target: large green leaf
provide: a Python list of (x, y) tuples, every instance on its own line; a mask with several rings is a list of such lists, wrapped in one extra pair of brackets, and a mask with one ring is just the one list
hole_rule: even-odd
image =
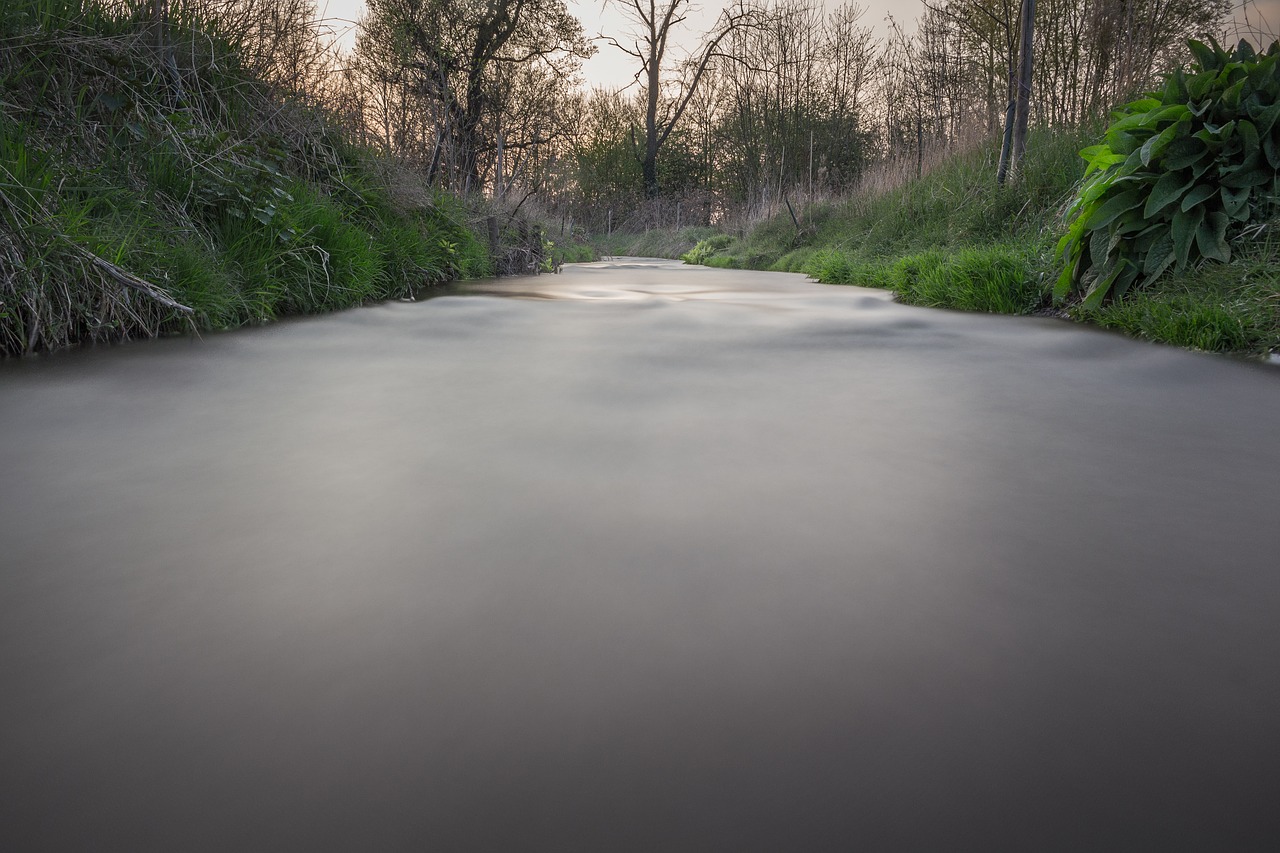
[(1110, 292), (1111, 298), (1119, 298), (1128, 290), (1137, 279), (1141, 269), (1135, 264), (1126, 260), (1122, 262), (1119, 273), (1112, 282)]
[(1247, 187), (1235, 189), (1224, 186), (1221, 190), (1221, 195), (1223, 210), (1228, 217), (1241, 221), (1247, 220), (1249, 214), (1248, 203), (1252, 191), (1252, 187)]
[(1196, 39), (1188, 40), (1188, 46), (1197, 64), (1201, 70), (1206, 71), (1217, 68), (1220, 64), (1217, 60), (1216, 54), (1212, 49), (1202, 42)]
[(1247, 84), (1247, 79), (1240, 79), (1228, 87), (1223, 93), (1221, 100), (1222, 104), (1230, 111), (1234, 111), (1238, 110), (1244, 97)]
[(1121, 260), (1108, 269), (1101, 272), (1089, 288), (1082, 302), (1083, 306), (1087, 309), (1094, 309), (1099, 307), (1108, 294), (1112, 285), (1128, 262)]
[(1172, 235), (1166, 229), (1153, 243), (1147, 252), (1143, 265), (1143, 274), (1149, 277), (1164, 269), (1176, 259)]
[(1264, 138), (1261, 146), (1267, 162), (1272, 169), (1276, 170), (1280, 170), (1280, 143), (1278, 143), (1274, 135), (1269, 135)]
[(1210, 153), (1208, 147), (1203, 140), (1194, 136), (1189, 136), (1177, 139), (1171, 142), (1165, 150), (1165, 154), (1162, 164), (1163, 168), (1170, 170), (1176, 170), (1192, 166)]
[(1264, 168), (1253, 168), (1251, 169), (1238, 169), (1224, 176), (1221, 182), (1222, 186), (1232, 188), (1240, 188), (1258, 186), (1267, 182), (1275, 175), (1274, 170), (1268, 170)]
[(1055, 301), (1061, 301), (1066, 297), (1075, 281), (1076, 275), (1078, 270), (1079, 258), (1077, 257), (1072, 259), (1065, 265), (1063, 270), (1054, 286), (1053, 296)]
[(1204, 207), (1198, 206), (1186, 211), (1179, 211), (1175, 213), (1171, 225), (1171, 234), (1176, 254), (1176, 261), (1179, 268), (1185, 267), (1189, 260), (1191, 250), (1195, 242), (1196, 232), (1205, 217)]
[(1178, 171), (1169, 171), (1160, 177), (1151, 191), (1145, 205), (1143, 214), (1145, 218), (1150, 219), (1163, 210), (1181, 199), (1186, 191), (1191, 188), (1194, 183), (1194, 179)]
[(1088, 164), (1085, 175), (1088, 176), (1097, 171), (1107, 169), (1124, 161), (1127, 156), (1114, 153), (1108, 145), (1102, 144), (1088, 147), (1079, 151), (1080, 155)]
[(1112, 196), (1101, 203), (1086, 220), (1086, 227), (1090, 230), (1101, 229), (1108, 225), (1123, 213), (1136, 208), (1143, 204), (1145, 200), (1142, 188), (1127, 189)]
[(1246, 119), (1242, 119), (1237, 122), (1237, 131), (1244, 146), (1243, 151), (1246, 157), (1258, 151), (1260, 143), (1260, 135), (1256, 126), (1253, 122)]
[(1113, 235), (1111, 231), (1103, 229), (1098, 229), (1091, 234), (1088, 244), (1090, 258), (1095, 265), (1104, 263), (1110, 254), (1111, 241)]
[(1140, 136), (1128, 131), (1109, 131), (1106, 136), (1107, 144), (1118, 154), (1128, 155), (1139, 150), (1146, 138), (1145, 134)]
[(1145, 254), (1162, 237), (1168, 235), (1168, 222), (1157, 222), (1126, 238), (1134, 256)]
[(1196, 245), (1203, 257), (1225, 263), (1230, 260), (1230, 248), (1225, 238), (1225, 234), (1230, 221), (1226, 214), (1219, 211), (1214, 211), (1198, 226), (1196, 236)]
[(1199, 184), (1192, 189), (1183, 196), (1180, 206), (1181, 210), (1186, 211), (1199, 204), (1218, 192), (1219, 188), (1210, 184)]
[(1255, 112), (1251, 113), (1255, 125), (1260, 136), (1265, 137), (1270, 134), (1275, 126), (1277, 119), (1280, 118), (1280, 100), (1268, 106), (1266, 106)]
[(1142, 122), (1138, 126), (1142, 128), (1148, 128), (1155, 130), (1162, 122), (1175, 122), (1185, 120), (1192, 117), (1189, 107), (1185, 104), (1175, 103), (1151, 109), (1142, 115)]
[(1180, 122), (1169, 126), (1143, 144), (1140, 150), (1141, 161), (1144, 166), (1150, 166), (1153, 159), (1158, 158), (1173, 141), (1186, 131), (1188, 123)]

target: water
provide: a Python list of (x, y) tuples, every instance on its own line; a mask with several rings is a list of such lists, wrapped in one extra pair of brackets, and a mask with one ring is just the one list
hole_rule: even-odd
[(586, 265), (416, 304), (395, 303), (234, 334), (145, 343), (0, 366), (0, 850), (437, 850), (444, 851), (1259, 850), (1280, 836), (1280, 536), (1275, 495), (1280, 476), (1280, 371), (1131, 341), (1048, 320), (967, 315), (898, 306), (877, 291), (819, 286), (792, 276), (631, 261)]

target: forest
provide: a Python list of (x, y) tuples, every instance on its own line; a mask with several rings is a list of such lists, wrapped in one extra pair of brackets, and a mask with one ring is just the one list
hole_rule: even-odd
[[(353, 43), (341, 43), (312, 0), (18, 0), (0, 15), (0, 86), (5, 94), (0, 156), (7, 171), (0, 221), (0, 278), (9, 292), (0, 311), (6, 353), (51, 349), (71, 341), (205, 325), (221, 327), (394, 295), (406, 286), (464, 275), (529, 271), (608, 253), (688, 254), (701, 263), (802, 270), (823, 280), (845, 280), (812, 260), (890, 265), (915, 251), (948, 251), (1030, 240), (1036, 256), (1020, 260), (1042, 298), (1065, 211), (1087, 165), (1075, 152), (1099, 140), (1113, 110), (1163, 85), (1174, 70), (1193, 63), (1188, 42), (1235, 45), (1251, 9), (1219, 0), (933, 0), (916, 21), (889, 20), (881, 31), (857, 2), (737, 0), (702, 34), (684, 28), (691, 0), (610, 0), (631, 24), (624, 33), (588, 33), (561, 0), (370, 0)], [(61, 257), (59, 277), (91, 281), (108, 312), (55, 296), (57, 281), (35, 281), (31, 259)], [(634, 80), (622, 88), (591, 87), (580, 70), (595, 51), (619, 51), (635, 68)], [(1198, 344), (1213, 349), (1265, 349), (1276, 331), (1267, 292), (1242, 339)], [(186, 312), (137, 295), (190, 289), (181, 270), (200, 267), (217, 275), (176, 301)], [(1270, 229), (1251, 230), (1253, 268), (1269, 265)], [(915, 223), (882, 245), (872, 239), (877, 221)], [(1274, 215), (1257, 193), (1250, 222)], [(1015, 117), (1022, 73), (1027, 107)], [(1266, 32), (1246, 32), (1261, 48)]]

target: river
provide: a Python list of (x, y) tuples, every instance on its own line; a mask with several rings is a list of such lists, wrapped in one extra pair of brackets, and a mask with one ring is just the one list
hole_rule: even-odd
[(1052, 320), (974, 315), (896, 305), (881, 291), (818, 285), (788, 274), (734, 272), (628, 259), (566, 267), (562, 275), (475, 285), (469, 291), (417, 303), (393, 303), (194, 340), (171, 338), (0, 365), (0, 850), (562, 851), (1261, 850), (1280, 839), (1280, 369), (1151, 345)]

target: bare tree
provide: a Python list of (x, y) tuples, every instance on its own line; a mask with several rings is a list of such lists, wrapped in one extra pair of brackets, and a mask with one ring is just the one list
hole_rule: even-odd
[(611, 0), (635, 26), (626, 45), (612, 37), (605, 37), (610, 44), (636, 59), (640, 65), (634, 79), (641, 83), (645, 104), (643, 146), (638, 145), (645, 193), (648, 198), (656, 198), (660, 192), (657, 165), (659, 153), (667, 142), (690, 103), (703, 76), (712, 60), (720, 54), (718, 48), (727, 35), (755, 20), (755, 12), (741, 4), (725, 9), (699, 51), (676, 65), (673, 80), (668, 52), (673, 33), (686, 19), (693, 0)]
[[(583, 59), (595, 50), (583, 36), (580, 23), (568, 13), (563, 0), (370, 0), (357, 49), (388, 86), (428, 107), (433, 128), (428, 173), (435, 180), (443, 169), (456, 178), (455, 189), (478, 192), (484, 185), (492, 158), (498, 147), (502, 113), (515, 104), (516, 80), (568, 83)], [(527, 69), (539, 65), (539, 71), (531, 77)]]

